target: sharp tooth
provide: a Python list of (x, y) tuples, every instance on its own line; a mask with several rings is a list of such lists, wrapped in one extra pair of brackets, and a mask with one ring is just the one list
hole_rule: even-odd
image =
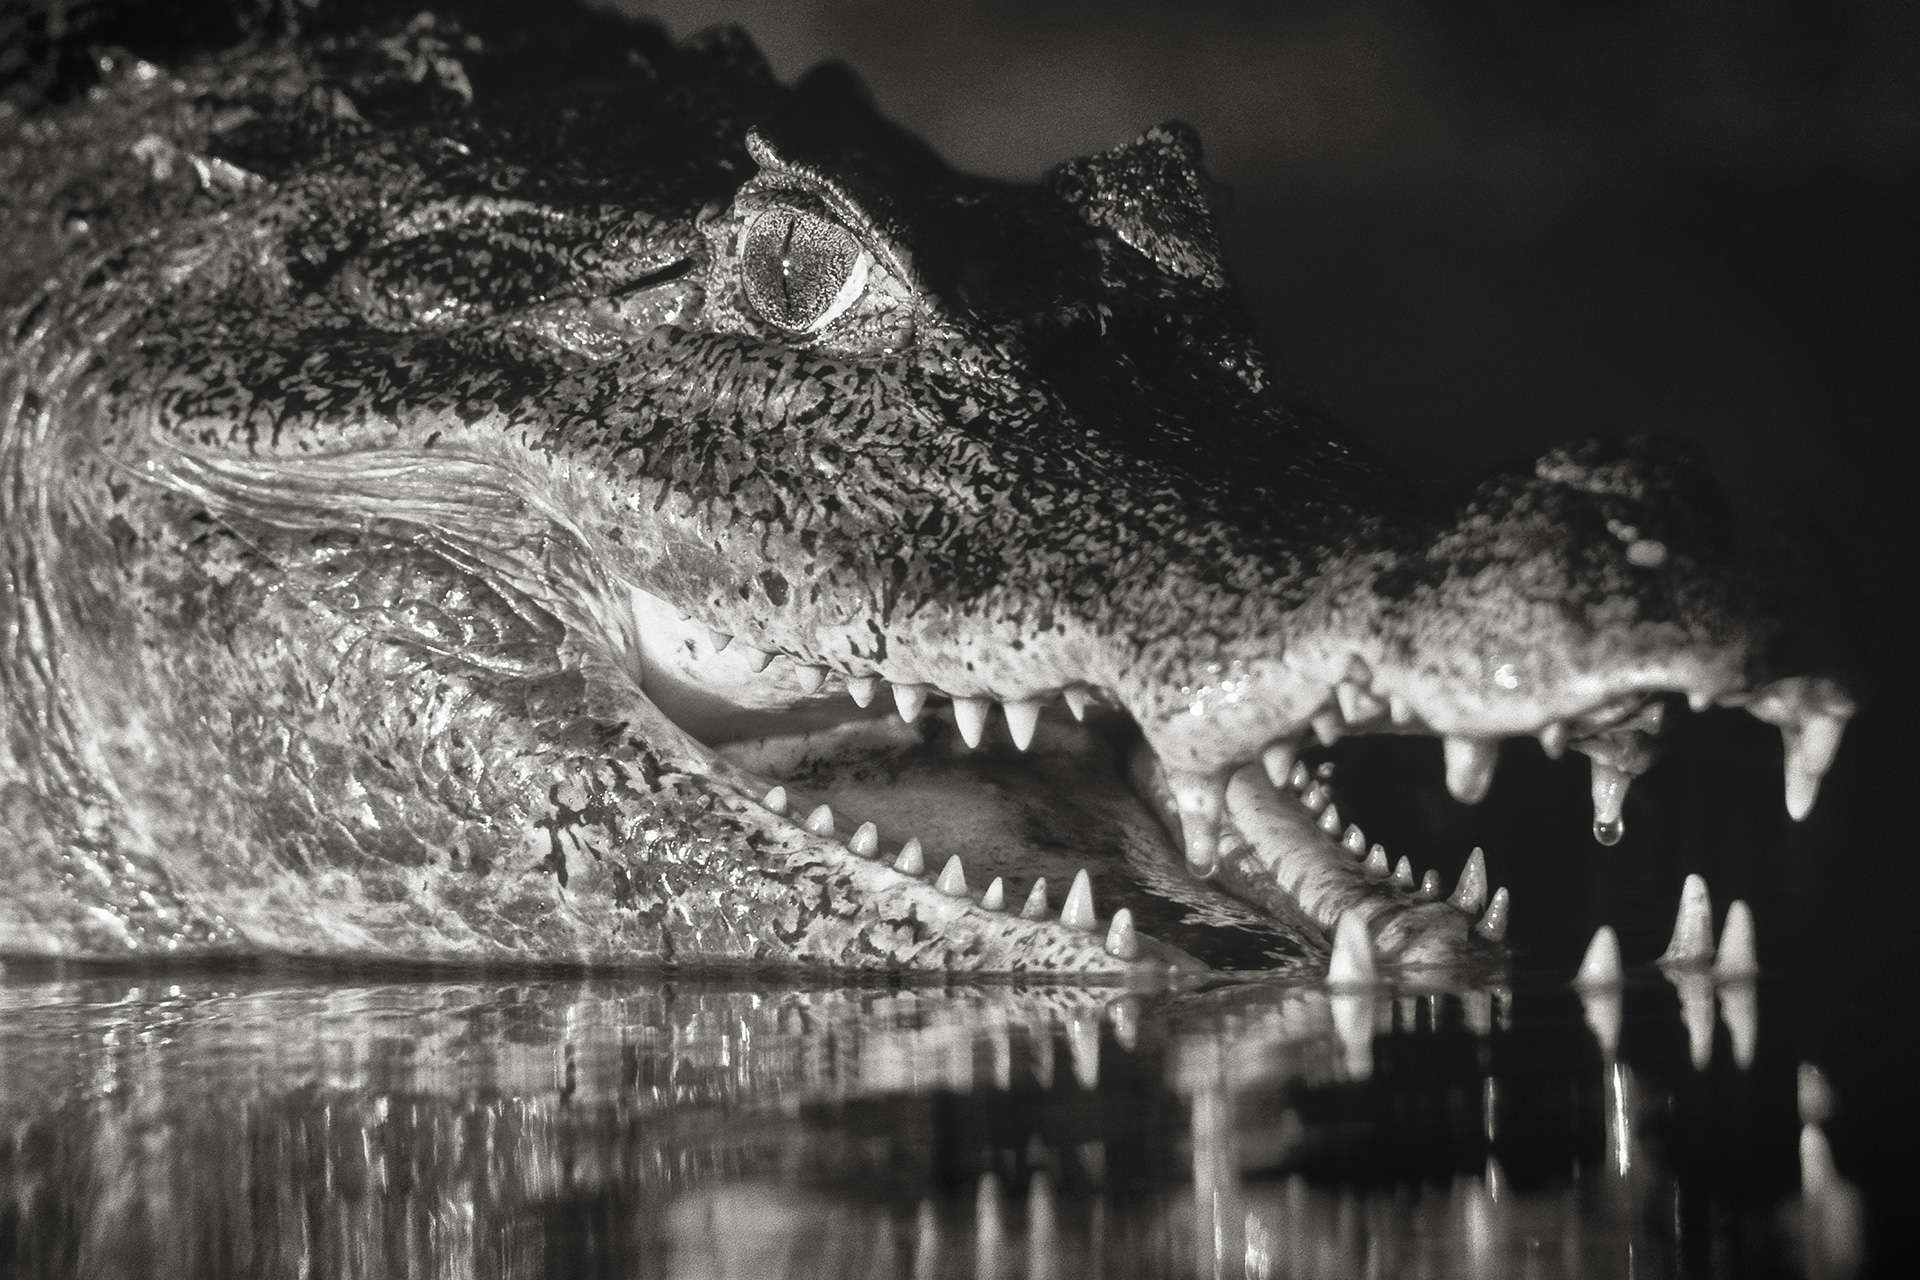
[(1369, 879), (1384, 880), (1390, 875), (1388, 857), (1384, 847), (1376, 844), (1368, 854), (1364, 866), (1364, 872)]
[(1744, 1071), (1751, 1069), (1757, 1046), (1758, 1022), (1758, 1002), (1754, 984), (1748, 981), (1736, 980), (1723, 983), (1717, 988), (1721, 1017), (1727, 1027), (1730, 1052), (1737, 1069)]
[(1304, 762), (1297, 762), (1293, 766), (1288, 776), (1287, 785), (1297, 792), (1304, 792), (1312, 783), (1312, 775)]
[(955, 897), (968, 897), (970, 893), (965, 877), (962, 861), (959, 854), (951, 855), (938, 877), (935, 887), (942, 893)]
[(1311, 721), (1314, 731), (1321, 742), (1327, 745), (1333, 745), (1340, 737), (1344, 727), (1339, 712), (1335, 709), (1327, 709), (1314, 716)]
[(1139, 941), (1133, 922), (1130, 909), (1123, 907), (1116, 911), (1111, 921), (1105, 944), (1106, 951), (1115, 957), (1129, 960), (1137, 957), (1140, 950)]
[(1316, 782), (1309, 784), (1301, 796), (1301, 803), (1309, 813), (1318, 814), (1324, 810), (1330, 802), (1330, 796), (1325, 787)]
[(1449, 900), (1453, 906), (1469, 914), (1478, 914), (1486, 904), (1488, 888), (1484, 851), (1477, 845), (1469, 855), (1454, 892)]
[(733, 635), (708, 627), (707, 632), (713, 651), (717, 653), (726, 649), (732, 641)]
[(1323, 833), (1337, 838), (1343, 829), (1344, 824), (1336, 804), (1330, 802), (1319, 815), (1318, 826)]
[(1020, 912), (1021, 919), (1032, 921), (1048, 919), (1049, 907), (1046, 894), (1047, 884), (1045, 877), (1036, 879)]
[(757, 673), (763, 672), (771, 662), (775, 655), (771, 652), (749, 645), (743, 644), (740, 650), (750, 671)]
[(1390, 719), (1394, 724), (1403, 726), (1412, 722), (1415, 718), (1413, 710), (1403, 697), (1397, 694), (1390, 694), (1388, 701)]
[(1287, 742), (1275, 742), (1266, 748), (1262, 755), (1262, 764), (1268, 778), (1275, 788), (1286, 787), (1296, 764), (1296, 746)]
[(876, 824), (870, 820), (861, 824), (848, 842), (848, 848), (857, 856), (870, 859), (878, 854), (878, 836)]
[(1624, 834), (1623, 806), (1632, 780), (1630, 775), (1595, 758), (1591, 763), (1592, 827), (1594, 839), (1604, 846), (1616, 846)]
[(1429, 901), (1437, 901), (1442, 895), (1442, 884), (1439, 874), (1436, 869), (1430, 868), (1422, 874), (1419, 886), (1419, 896), (1423, 899)]
[(1337, 924), (1327, 981), (1330, 987), (1371, 987), (1377, 983), (1378, 977), (1374, 946), (1366, 924), (1357, 911), (1348, 911), (1341, 916)]
[(991, 911), (1002, 911), (1005, 907), (1005, 897), (1004, 882), (1001, 877), (996, 876), (990, 883), (980, 902), (982, 908)]
[(962, 697), (953, 699), (953, 708), (956, 721), (963, 740), (970, 749), (978, 747), (983, 739), (991, 704), (987, 699), (976, 697)]
[(1490, 785), (1497, 758), (1497, 743), (1448, 735), (1443, 741), (1447, 789), (1456, 799), (1464, 803), (1475, 804), (1484, 798)]
[(898, 714), (902, 721), (908, 723), (914, 722), (921, 713), (927, 698), (929, 690), (925, 685), (910, 683), (900, 683), (892, 685), (892, 692)]
[(1325, 783), (1331, 783), (1336, 771), (1335, 761), (1327, 760), (1317, 765), (1314, 771), (1314, 776)]
[(833, 812), (828, 804), (823, 803), (816, 807), (805, 820), (805, 829), (817, 835), (832, 836), (835, 830)]
[(1508, 926), (1510, 911), (1510, 899), (1508, 889), (1503, 886), (1494, 892), (1483, 916), (1475, 926), (1473, 932), (1489, 941), (1498, 942), (1503, 940)]
[[(1343, 846), (1348, 852), (1357, 857), (1367, 854), (1367, 844), (1363, 829), (1356, 824), (1351, 824), (1346, 829), (1341, 839)], [(1384, 849), (1380, 849), (1383, 860), (1385, 855)]]
[(1800, 1062), (1796, 1075), (1796, 1099), (1799, 1116), (1803, 1124), (1824, 1124), (1834, 1117), (1837, 1110), (1837, 1100), (1834, 1089), (1824, 1072), (1814, 1063)]
[(1617, 934), (1611, 926), (1603, 925), (1596, 930), (1572, 983), (1576, 989), (1589, 989), (1618, 987), (1623, 982), (1623, 966)]
[(1845, 717), (1814, 712), (1797, 727), (1785, 725), (1781, 727), (1785, 749), (1785, 802), (1790, 816), (1796, 821), (1805, 820), (1813, 807), (1821, 781), (1831, 765), (1840, 743), (1846, 723)]
[(1175, 773), (1168, 779), (1180, 820), (1187, 868), (1192, 874), (1202, 877), (1212, 876), (1217, 866), (1219, 853), (1219, 831), (1225, 800), (1225, 779), (1195, 773)]
[(788, 794), (784, 786), (776, 785), (767, 792), (763, 801), (763, 806), (776, 815), (785, 815), (789, 806)]
[(1090, 931), (1095, 925), (1095, 914), (1090, 879), (1087, 872), (1083, 868), (1077, 871), (1061, 913), (1061, 923), (1070, 928)]
[(1755, 977), (1759, 974), (1753, 917), (1746, 903), (1740, 899), (1730, 904), (1724, 923), (1720, 945), (1714, 966), (1715, 976), (1723, 980), (1734, 980)]
[(1010, 734), (1015, 745), (1021, 751), (1027, 750), (1031, 744), (1036, 729), (1041, 708), (1039, 703), (1032, 699), (1003, 703), (1003, 710)]
[(1690, 710), (1696, 713), (1703, 713), (1712, 707), (1714, 695), (1710, 692), (1703, 690), (1693, 690), (1686, 694)]
[[(1410, 861), (1404, 854), (1394, 866), (1391, 878), (1394, 885), (1403, 890), (1412, 890), (1416, 886), (1416, 881)], [(1374, 848), (1384, 853), (1384, 849), (1377, 844)]]
[(1092, 699), (1092, 691), (1084, 686), (1069, 686), (1063, 690), (1063, 696), (1075, 721), (1084, 721), (1088, 709)]
[(1569, 726), (1564, 722), (1555, 720), (1540, 731), (1539, 740), (1544, 752), (1550, 759), (1558, 760), (1564, 755), (1570, 736)]
[(905, 842), (895, 860), (893, 865), (897, 871), (910, 876), (919, 876), (924, 874), (925, 870), (924, 852), (920, 840), (916, 837)]
[(1703, 877), (1697, 874), (1689, 874), (1683, 884), (1675, 925), (1670, 941), (1659, 962), (1663, 965), (1691, 966), (1707, 962), (1714, 954), (1714, 930), (1709, 889)]
[(1351, 682), (1343, 682), (1336, 687), (1335, 696), (1343, 717), (1349, 725), (1364, 724), (1386, 714), (1388, 708), (1368, 690)]
[(860, 707), (864, 708), (870, 706), (876, 695), (880, 681), (876, 676), (867, 675), (856, 677), (849, 677), (847, 681), (847, 690), (853, 701)]
[(822, 666), (811, 664), (801, 664), (796, 666), (795, 677), (801, 692), (809, 695), (817, 692), (824, 683), (827, 673), (826, 669)]
[[(1076, 1081), (1086, 1090), (1097, 1090), (1099, 1074), (1099, 1039), (1097, 1022), (1092, 1017), (1076, 1017), (1067, 1022), (1066, 1033), (1070, 1060)], [(1082, 1149), (1083, 1153), (1099, 1151), (1103, 1160), (1105, 1151), (1098, 1143), (1088, 1143)], [(934, 1274), (931, 1269), (924, 1274)]]

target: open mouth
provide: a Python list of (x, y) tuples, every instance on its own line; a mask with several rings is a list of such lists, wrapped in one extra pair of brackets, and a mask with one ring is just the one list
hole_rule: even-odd
[[(1331, 764), (1318, 749), (1351, 734), (1432, 732), (1385, 700), (1338, 683), (1296, 737), (1270, 743), (1227, 773), (1210, 868), (1194, 869), (1181, 804), (1139, 724), (1099, 690), (1070, 684), (1050, 698), (994, 699), (838, 670), (708, 629), (659, 598), (630, 586), (630, 625), (615, 630), (650, 703), (700, 747), (709, 765), (790, 834), (860, 866), (861, 884), (909, 903), (920, 916), (1043, 938), (1056, 945), (1033, 963), (1081, 970), (1156, 965), (1305, 970), (1323, 964), (1342, 918), (1357, 914), (1382, 959), (1404, 966), (1483, 966), (1500, 962), (1512, 904), (1476, 848), (1452, 886), (1409, 854), (1387, 849), (1342, 811)], [(1573, 715), (1544, 720), (1534, 735), (1551, 757), (1573, 749), (1591, 759), (1594, 838), (1610, 845), (1622, 836), (1622, 804), (1632, 779), (1651, 765), (1672, 703), (1740, 706), (1782, 729), (1786, 744), (1786, 806), (1796, 819), (1808, 811), (1853, 706), (1831, 681), (1795, 677), (1741, 692), (1633, 689)], [(1457, 801), (1478, 802), (1492, 781), (1498, 740), (1442, 736), (1446, 787)]]

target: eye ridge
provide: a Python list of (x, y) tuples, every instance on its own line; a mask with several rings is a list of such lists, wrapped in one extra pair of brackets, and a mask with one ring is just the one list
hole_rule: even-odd
[(782, 206), (761, 212), (748, 224), (742, 246), (740, 272), (747, 303), (770, 325), (796, 333), (816, 332), (838, 318), (862, 294), (871, 257), (851, 232), (838, 223), (810, 211)]

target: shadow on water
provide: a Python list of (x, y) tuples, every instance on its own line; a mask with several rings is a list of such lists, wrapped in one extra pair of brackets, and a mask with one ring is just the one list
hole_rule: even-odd
[(760, 987), (657, 980), (380, 980), (379, 975), (15, 973), (0, 983), (0, 1273), (43, 1276), (1176, 1276), (1852, 1274), (1861, 1247), (1859, 1194), (1827, 1162), (1825, 1082), (1797, 1066), (1781, 985), (1650, 978), (1585, 1001), (1558, 983), (1344, 995), (1251, 982), (1172, 992), (1033, 986)]

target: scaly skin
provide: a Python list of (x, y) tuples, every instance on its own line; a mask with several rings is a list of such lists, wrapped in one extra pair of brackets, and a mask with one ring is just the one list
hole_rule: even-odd
[(1020, 186), (959, 176), (880, 118), (841, 72), (782, 88), (738, 38), (670, 46), (653, 30), (582, 15), (517, 36), (432, 19), (259, 44), (174, 68), (121, 65), (93, 95), (12, 123), (0, 394), (6, 725), (1, 822), (13, 891), (0, 911), (0, 951), (79, 955), (256, 950), (407, 957), (1113, 972), (1189, 959), (1055, 885), (1024, 919), (1032, 863), (1008, 862), (999, 892), (901, 852), (770, 788), (783, 741), (814, 761), (871, 732), (843, 695), (941, 710), (891, 742), (896, 770), (1003, 702), (1017, 744), (1064, 691), (1095, 706), (1082, 757), (1110, 747), (1182, 845), (1195, 882), (1119, 896), (1266, 921), (1282, 955), (1311, 963), (1342, 915), (1357, 911), (1384, 952), (1412, 964), (1496, 956), (1507, 904), (1470, 882), (1447, 904), (1382, 863), (1289, 774), (1296, 746), (1369, 727), (1447, 736), (1450, 786), (1474, 799), (1500, 737), (1532, 733), (1593, 755), (1599, 820), (1649, 760), (1662, 694), (1749, 704), (1789, 732), (1789, 806), (1802, 813), (1851, 707), (1836, 686), (1769, 667), (1770, 627), (1743, 601), (1709, 487), (1689, 458), (1653, 441), (1584, 445), (1490, 479), (1454, 509), (1430, 505), (1350, 445), (1280, 404), (1215, 242), (1197, 140), (1174, 124)]

